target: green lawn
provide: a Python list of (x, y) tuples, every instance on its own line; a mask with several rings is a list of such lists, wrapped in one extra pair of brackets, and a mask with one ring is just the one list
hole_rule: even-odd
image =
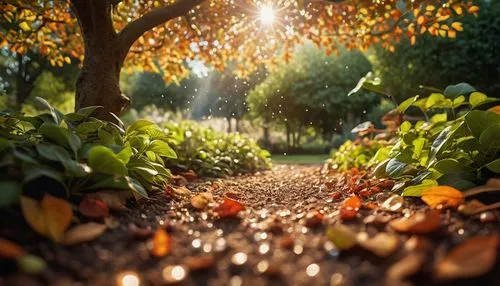
[(272, 163), (277, 164), (323, 164), (328, 158), (328, 154), (311, 154), (313, 155), (306, 154), (302, 155), (301, 154), (297, 155), (271, 155)]

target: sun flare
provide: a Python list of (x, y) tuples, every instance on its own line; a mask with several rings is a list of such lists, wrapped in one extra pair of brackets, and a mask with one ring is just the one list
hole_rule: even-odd
[(275, 20), (275, 12), (272, 7), (262, 7), (260, 11), (260, 13), (259, 17), (261, 22), (266, 25), (272, 25)]

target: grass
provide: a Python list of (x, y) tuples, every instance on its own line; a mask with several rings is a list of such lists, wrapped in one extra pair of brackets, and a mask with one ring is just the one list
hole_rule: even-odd
[(277, 164), (323, 164), (328, 158), (328, 154), (299, 154), (295, 155), (271, 155), (272, 163)]

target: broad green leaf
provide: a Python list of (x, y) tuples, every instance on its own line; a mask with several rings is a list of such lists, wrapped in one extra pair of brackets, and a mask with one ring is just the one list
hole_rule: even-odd
[(404, 134), (410, 131), (412, 127), (412, 125), (409, 121), (405, 121), (401, 124), (400, 129), (400, 133), (403, 134)]
[(126, 147), (120, 151), (117, 155), (117, 156), (123, 163), (127, 164), (130, 160), (130, 159), (133, 154), (133, 152), (131, 148), (130, 147)]
[(414, 103), (418, 100), (419, 96), (420, 95), (415, 95), (417, 96), (411, 97), (409, 98), (403, 101), (403, 102), (399, 104), (398, 109), (399, 112), (402, 113), (406, 112), (407, 109)]
[(425, 138), (421, 137), (418, 138), (412, 141), (412, 143), (414, 147), (414, 151), (412, 157), (413, 158), (418, 160), (419, 159), (421, 155), (427, 140)]
[(78, 150), (81, 146), (81, 141), (79, 137), (68, 130), (62, 127), (56, 125), (44, 123), (39, 127), (38, 131), (44, 138), (60, 145), (67, 147), (72, 150), (77, 155)]
[(147, 192), (141, 184), (135, 179), (130, 177), (126, 177), (127, 181), (128, 181), (129, 187), (133, 192), (134, 196), (136, 197), (136, 199), (144, 198), (148, 198), (148, 196)]
[(440, 114), (436, 114), (431, 117), (430, 122), (436, 124), (434, 123), (446, 122), (447, 120), (447, 113), (442, 113)]
[(431, 187), (437, 186), (438, 185), (437, 181), (434, 180), (424, 179), (422, 183), (418, 185), (408, 187), (403, 190), (402, 195), (403, 196), (413, 196), (420, 197), (422, 194), (422, 192)]
[(56, 125), (59, 125), (61, 123), (62, 119), (64, 116), (63, 114), (54, 108), (44, 99), (40, 97), (35, 97), (35, 99), (33, 101), (34, 104), (41, 108), (49, 111), (51, 116), (52, 116), (52, 119)]
[(460, 163), (458, 160), (451, 158), (446, 158), (435, 163), (432, 167), (438, 171), (443, 174), (448, 173), (456, 173), (463, 172), (468, 170), (468, 168)]
[(29, 166), (31, 167), (26, 167), (24, 170), (24, 176), (23, 183), (26, 183), (32, 181), (41, 177), (47, 177), (59, 183), (66, 188), (66, 178), (63, 172), (61, 172), (45, 166)]
[(153, 142), (152, 140), (150, 147), (149, 146), (149, 151), (155, 152), (157, 154), (163, 157), (165, 157), (175, 159), (177, 158), (177, 155), (173, 149), (166, 142), (159, 140), (154, 140)]
[(147, 120), (139, 120), (135, 122), (127, 128), (126, 134), (130, 134), (131, 132), (139, 130), (147, 126), (155, 125), (154, 124), (154, 123)]
[(465, 96), (461, 95), (462, 96), (459, 96), (453, 99), (453, 108), (455, 108), (455, 109), (461, 106), (462, 105), (466, 104), (465, 101)]
[(454, 98), (463, 95), (467, 95), (477, 90), (474, 87), (467, 83), (460, 83), (455, 85), (451, 85), (446, 88), (444, 92), (444, 95), (449, 98)]
[(482, 133), (489, 127), (500, 123), (500, 115), (493, 112), (474, 110), (470, 112), (465, 116), (465, 121), (469, 129), (475, 137), (479, 139)]
[(0, 208), (10, 205), (15, 202), (19, 201), (20, 196), (22, 191), (22, 186), (18, 182), (12, 181), (3, 181), (1, 182), (0, 183)]
[(427, 98), (423, 98), (419, 99), (412, 104), (412, 105), (417, 107), (423, 111), (424, 112), (428, 111), (427, 110), (426, 105), (428, 98), (426, 97)]
[(99, 172), (104, 174), (125, 176), (127, 173), (127, 169), (125, 163), (110, 149), (106, 147), (102, 146), (95, 146), (90, 150), (89, 155), (88, 161), (89, 165), (95, 172)]
[(437, 108), (451, 108), (452, 106), (452, 102), (451, 100), (446, 98), (443, 94), (439, 93), (432, 93), (428, 98), (425, 104), (426, 109)]
[(393, 158), (387, 163), (386, 170), (387, 175), (392, 178), (396, 178), (400, 177), (405, 174), (406, 170), (407, 170), (408, 164), (399, 160), (395, 158)]
[(472, 108), (476, 107), (479, 104), (486, 100), (487, 100), (488, 97), (484, 94), (480, 92), (475, 92), (471, 93), (469, 98), (469, 102)]
[(500, 159), (497, 159), (485, 165), (488, 169), (498, 174), (500, 174)]
[(83, 118), (86, 118), (92, 115), (97, 109), (102, 108), (102, 106), (88, 106), (90, 107), (85, 107), (78, 110), (76, 113), (81, 115), (85, 117)]
[(429, 154), (429, 161), (432, 165), (434, 158), (442, 152), (445, 146), (449, 145), (450, 138), (451, 138), (456, 130), (460, 128), (463, 124), (463, 122), (459, 122), (461, 123), (451, 125), (442, 130), (432, 144), (430, 153)]
[(80, 124), (76, 127), (76, 130), (78, 134), (87, 135), (91, 133), (97, 132), (97, 130), (103, 126), (104, 126), (104, 123), (100, 121), (94, 120), (96, 121), (87, 121)]
[(103, 127), (102, 127), (98, 129), (98, 136), (100, 140), (103, 145), (112, 145), (116, 143), (112, 134), (106, 131), (105, 131)]
[(500, 123), (487, 127), (481, 134), (479, 138), (479, 140), (480, 144), (486, 147), (486, 151), (492, 148), (500, 149)]

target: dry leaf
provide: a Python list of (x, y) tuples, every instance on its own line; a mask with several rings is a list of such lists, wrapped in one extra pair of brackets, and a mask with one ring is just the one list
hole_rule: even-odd
[(213, 202), (213, 196), (211, 193), (207, 192), (203, 192), (196, 195), (191, 198), (191, 203), (193, 207), (199, 210), (201, 210), (205, 208), (210, 202)]
[(114, 211), (125, 211), (129, 209), (126, 206), (126, 202), (127, 198), (131, 195), (125, 192), (111, 191), (100, 191), (102, 192), (91, 193), (93, 194), (88, 194), (86, 197), (95, 199), (103, 201), (108, 207), (110, 209)]
[(79, 210), (84, 216), (96, 219), (100, 219), (109, 216), (109, 208), (108, 206), (103, 200), (86, 197), (81, 201), (81, 202), (79, 206)]
[(422, 196), (421, 199), (428, 205), (434, 208), (440, 206), (446, 207), (457, 208), (464, 201), (464, 197), (462, 192), (452, 187), (448, 186), (436, 186), (428, 189), (422, 192)]
[(192, 170), (189, 170), (189, 171), (181, 173), (180, 175), (181, 175), (186, 179), (189, 181), (190, 181), (194, 180), (198, 178), (198, 176), (196, 172)]
[(91, 222), (90, 223), (82, 224), (75, 227), (69, 230), (65, 235), (63, 240), (63, 244), (70, 245), (78, 244), (79, 243), (86, 242), (94, 240), (100, 236), (106, 231), (107, 227), (105, 224), (102, 224)]
[(362, 205), (362, 201), (359, 197), (354, 195), (344, 200), (340, 209), (340, 216), (342, 220), (351, 220), (356, 219), (359, 209)]
[(327, 229), (327, 236), (330, 241), (332, 241), (339, 250), (347, 250), (353, 247), (357, 244), (357, 240), (356, 233), (348, 227), (342, 224), (338, 224)]
[(165, 229), (163, 228), (158, 228), (153, 236), (151, 254), (157, 257), (163, 257), (169, 254), (169, 253), (171, 249), (171, 239), (169, 235)]
[(241, 211), (245, 209), (243, 205), (239, 202), (228, 198), (224, 198), (223, 203), (221, 204), (216, 208), (214, 210), (220, 218), (234, 217), (235, 216)]
[(402, 282), (407, 278), (417, 273), (422, 267), (425, 260), (425, 255), (422, 253), (410, 253), (402, 259), (391, 266), (387, 271), (385, 276), (386, 276), (387, 285), (401, 285), (397, 282)]
[(8, 240), (1, 238), (0, 239), (0, 257), (15, 259), (23, 255), (24, 255), (25, 251), (24, 248), (17, 244)]
[(477, 236), (470, 238), (463, 242), (455, 248), (442, 260), (437, 263), (435, 271), (437, 278), (441, 280), (448, 280), (462, 278), (468, 278), (477, 277), (485, 274), (493, 268), (497, 256), (498, 238), (498, 234), (488, 236)]
[(73, 215), (71, 205), (66, 201), (46, 194), (40, 203), (33, 199), (23, 196), (21, 198), (21, 206), (23, 214), (28, 224), (37, 232), (42, 235), (50, 238), (57, 242), (61, 241), (64, 235), (64, 234), (70, 223)]
[(179, 200), (185, 199), (191, 197), (191, 192), (187, 187), (183, 186), (176, 188), (170, 185), (167, 185), (165, 191), (166, 194), (170, 197), (174, 199)]
[(426, 234), (434, 231), (439, 228), (440, 224), (440, 215), (439, 211), (435, 210), (431, 210), (427, 212), (418, 212), (407, 218), (406, 217), (400, 218), (394, 220), (389, 223), (390, 226), (397, 231), (407, 233)]
[(364, 248), (372, 252), (380, 257), (386, 257), (390, 255), (396, 251), (399, 245), (399, 238), (395, 235), (390, 234), (386, 233), (378, 233), (372, 238), (365, 239), (367, 238), (358, 239), (358, 243)]

